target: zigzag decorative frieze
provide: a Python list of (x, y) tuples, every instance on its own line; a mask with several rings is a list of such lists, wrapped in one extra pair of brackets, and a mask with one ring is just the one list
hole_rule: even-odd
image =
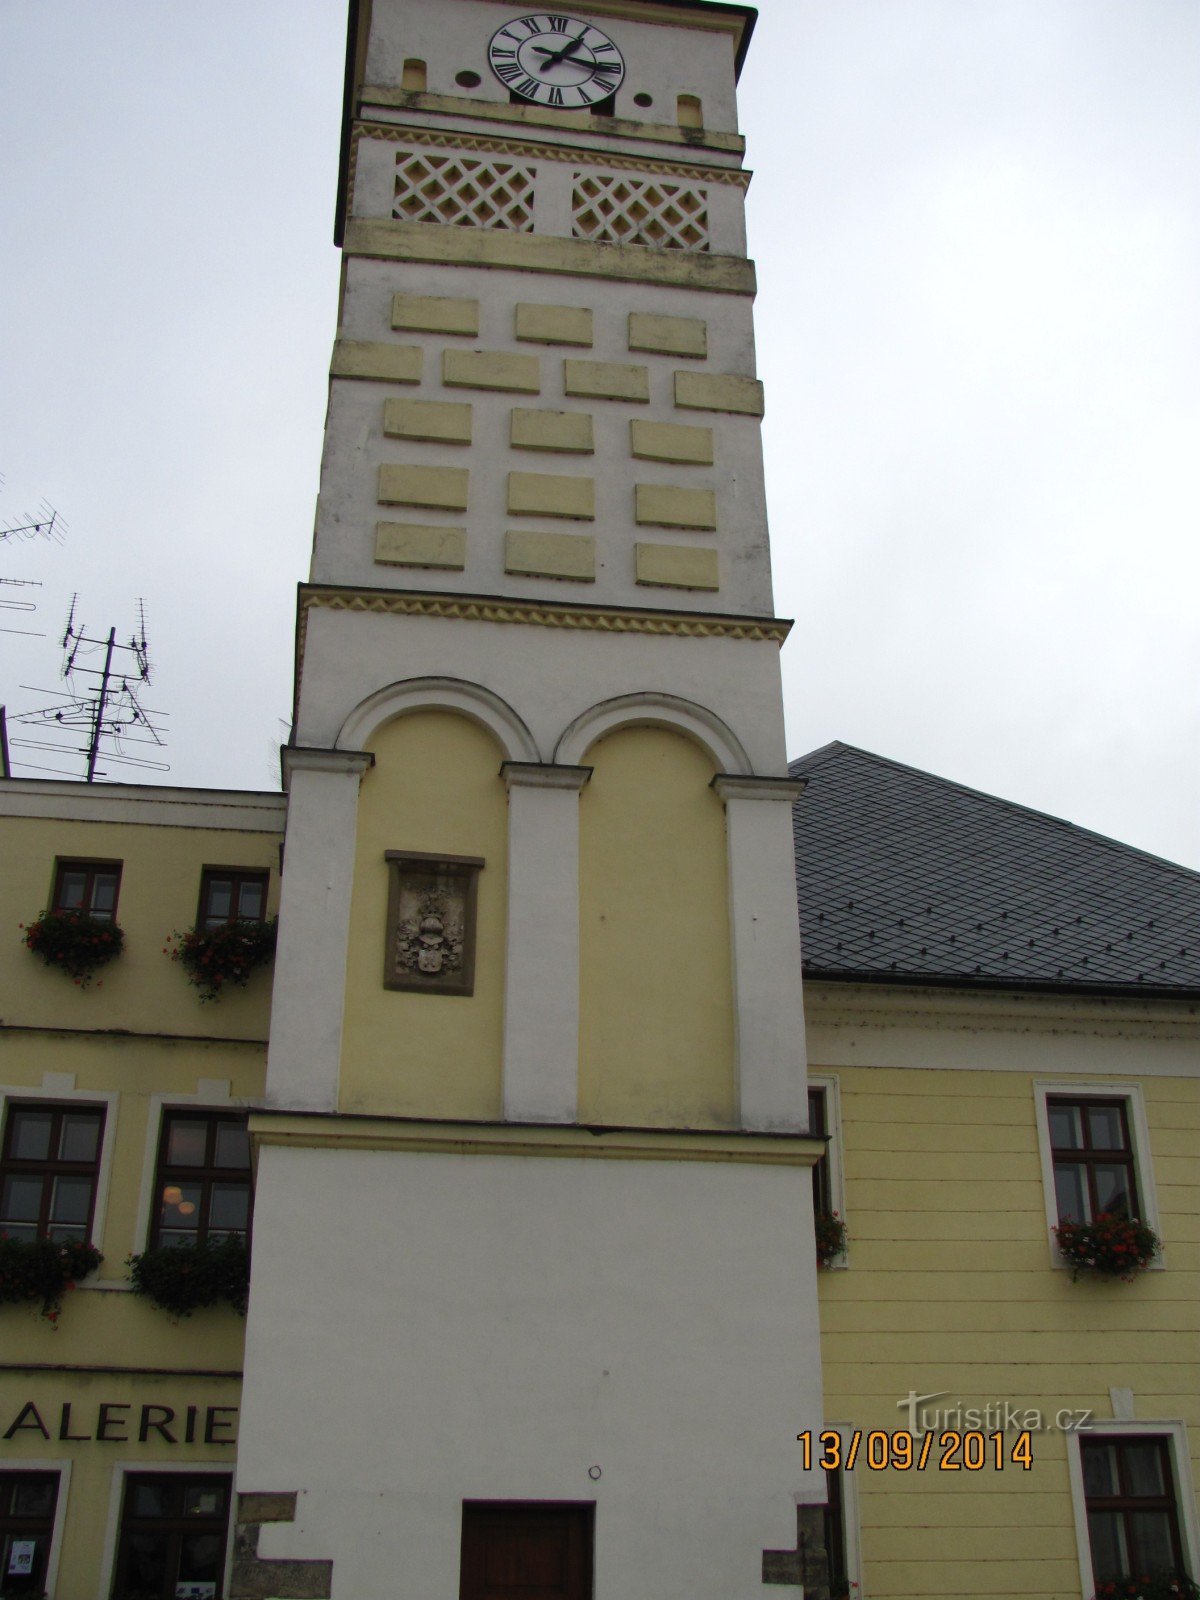
[(525, 602), (429, 593), (320, 589), (301, 590), (299, 609), (297, 649), (299, 671), (303, 668), (309, 611), (328, 610), (416, 616), (614, 633), (633, 633), (690, 638), (717, 637), (741, 641), (783, 643), (793, 624), (787, 619), (754, 619), (692, 613), (665, 614), (536, 602)]

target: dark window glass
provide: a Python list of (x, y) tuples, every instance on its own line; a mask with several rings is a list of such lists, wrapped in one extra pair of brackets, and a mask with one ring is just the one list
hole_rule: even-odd
[(15, 1238), (31, 1240), (41, 1237), (86, 1242), (92, 1226), (104, 1116), (103, 1107), (36, 1105), (11, 1102), (0, 1148), (0, 1230)]
[(200, 929), (215, 927), (233, 920), (261, 921), (265, 918), (269, 874), (265, 871), (256, 871), (216, 868), (206, 868), (202, 876), (200, 904), (197, 924)]
[(0, 1591), (6, 1596), (42, 1596), (52, 1538), (59, 1483), (58, 1473), (2, 1471), (0, 1475)]
[(222, 1593), (231, 1481), (225, 1474), (130, 1474), (126, 1480), (112, 1600), (174, 1600), (185, 1593), (189, 1600), (214, 1600)]
[[(832, 1211), (831, 1189), (828, 1152), (826, 1152), (812, 1169), (813, 1199), (814, 1211)], [(828, 1134), (826, 1100), (826, 1094), (822, 1088), (808, 1090), (809, 1131), (812, 1136), (824, 1136)]]
[(158, 1205), (151, 1237), (151, 1246), (215, 1242), (233, 1234), (246, 1239), (250, 1231), (251, 1199), (250, 1153), (245, 1114), (168, 1112), (164, 1115), (157, 1174)]
[(1047, 1102), (1058, 1219), (1091, 1222), (1101, 1211), (1132, 1218), (1139, 1215), (1127, 1110), (1124, 1101), (1052, 1098)]
[(1168, 1443), (1163, 1438), (1143, 1437), (1126, 1439), (1100, 1438), (1080, 1442), (1089, 1533), (1094, 1574), (1097, 1583), (1133, 1576), (1158, 1574), (1182, 1570), (1182, 1553)]
[(59, 861), (57, 869), (52, 909), (56, 911), (79, 911), (99, 920), (111, 921), (115, 914), (122, 867), (119, 863), (98, 863)]

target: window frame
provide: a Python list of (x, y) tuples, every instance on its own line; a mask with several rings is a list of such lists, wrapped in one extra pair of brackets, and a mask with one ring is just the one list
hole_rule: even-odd
[[(1034, 1080), (1035, 1114), (1043, 1183), (1043, 1192), (1051, 1265), (1057, 1269), (1069, 1270), (1070, 1266), (1058, 1248), (1054, 1232), (1059, 1223), (1048, 1106), (1050, 1100), (1123, 1102), (1130, 1141), (1134, 1179), (1141, 1220), (1162, 1239), (1162, 1231), (1150, 1158), (1151, 1144), (1141, 1085), (1121, 1082), (1054, 1080)], [(1149, 1264), (1146, 1270), (1165, 1270), (1165, 1248)]]
[[(64, 1109), (98, 1108), (104, 1111), (96, 1180), (93, 1193), (89, 1241), (103, 1252), (103, 1240), (112, 1170), (117, 1117), (120, 1095), (112, 1091), (78, 1091), (74, 1089), (74, 1074), (45, 1073), (41, 1085), (0, 1085), (0, 1150), (7, 1143), (9, 1115), (14, 1105), (19, 1108), (29, 1105), (59, 1105)], [(92, 1289), (98, 1286), (95, 1278), (87, 1278), (76, 1286), (80, 1289)], [(111, 1282), (106, 1282), (104, 1288), (115, 1287)]]
[(1106, 1419), (1083, 1432), (1066, 1432), (1068, 1469), (1072, 1498), (1082, 1594), (1093, 1595), (1096, 1588), (1088, 1523), (1081, 1448), (1083, 1443), (1111, 1439), (1116, 1442), (1134, 1442), (1140, 1439), (1156, 1439), (1165, 1443), (1174, 1485), (1176, 1520), (1185, 1569), (1194, 1574), (1200, 1570), (1200, 1528), (1192, 1479), (1186, 1422), (1179, 1420), (1132, 1420)]
[(72, 1462), (68, 1459), (21, 1458), (11, 1460), (0, 1467), (0, 1476), (10, 1477), (51, 1474), (57, 1477), (58, 1485), (51, 1537), (43, 1586), (45, 1594), (50, 1596), (54, 1594), (62, 1548), (72, 1468)]
[[(53, 913), (75, 912), (103, 921), (116, 923), (122, 883), (124, 861), (119, 859), (84, 857), (56, 857), (48, 910)], [(93, 908), (95, 875), (100, 872), (115, 872), (116, 882), (111, 912), (97, 916)], [(85, 904), (77, 907), (64, 906), (61, 902), (63, 877), (70, 871), (83, 871), (87, 876)]]
[[(241, 920), (263, 923), (267, 922), (271, 875), (270, 867), (255, 867), (211, 866), (207, 865), (202, 868), (195, 925), (197, 931), (202, 932), (225, 925), (232, 921)], [(263, 891), (261, 916), (257, 918), (243, 918), (232, 916), (214, 922), (205, 913), (212, 881), (221, 878), (231, 878), (240, 886), (242, 882), (255, 881), (261, 883)]]
[[(831, 1074), (809, 1073), (807, 1083), (808, 1095), (820, 1094), (823, 1102), (824, 1127), (821, 1131), (826, 1138), (823, 1187), (828, 1197), (830, 1210), (836, 1212), (844, 1225), (847, 1221), (841, 1137), (842, 1123), (839, 1079)], [(849, 1265), (849, 1243), (846, 1250), (822, 1271), (846, 1270)], [(815, 1208), (818, 1185), (822, 1182), (815, 1167), (813, 1173), (813, 1196)]]
[[(115, 1464), (112, 1472), (108, 1515), (100, 1566), (100, 1581), (97, 1593), (105, 1600), (112, 1596), (117, 1570), (126, 1484), (129, 1477), (158, 1476), (197, 1478), (203, 1476), (222, 1476), (228, 1479), (234, 1479), (233, 1463), (195, 1462), (184, 1468), (173, 1470), (165, 1463), (161, 1472), (155, 1470), (160, 1463), (126, 1460)], [(217, 1598), (221, 1600), (231, 1579), (236, 1527), (236, 1483), (231, 1483), (228, 1499), (227, 1529), (223, 1555), (223, 1575)]]
[[(254, 1183), (252, 1155), (246, 1168), (221, 1168), (210, 1163), (201, 1167), (166, 1167), (169, 1126), (172, 1118), (208, 1122), (209, 1128), (206, 1137), (206, 1159), (215, 1152), (215, 1128), (221, 1123), (247, 1124), (249, 1113), (247, 1109), (229, 1105), (219, 1107), (164, 1104), (159, 1111), (157, 1139), (151, 1177), (151, 1195), (146, 1234), (147, 1249), (156, 1249), (162, 1246), (159, 1197), (170, 1175), (177, 1182), (179, 1173), (200, 1175), (183, 1181), (200, 1182), (204, 1187), (199, 1221), (191, 1243), (207, 1242), (211, 1231), (208, 1220), (211, 1209), (211, 1185), (223, 1178), (232, 1182), (231, 1174), (246, 1172), (249, 1192), (247, 1223), (243, 1236), (246, 1247), (250, 1247), (253, 1229)], [(238, 1230), (216, 1229), (226, 1235)]]

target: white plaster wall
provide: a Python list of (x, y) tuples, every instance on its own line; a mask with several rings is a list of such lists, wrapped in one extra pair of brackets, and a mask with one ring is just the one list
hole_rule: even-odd
[(309, 614), (296, 740), (303, 745), (332, 746), (346, 717), (355, 706), (389, 682), (442, 674), (485, 685), (509, 704), (531, 731), (541, 761), (552, 761), (557, 740), (570, 723), (599, 701), (649, 691), (675, 695), (709, 708), (724, 720), (745, 748), (755, 774), (778, 776), (786, 766), (778, 644), (716, 637), (696, 638), (508, 624), (313, 608)]
[[(313, 581), (768, 615), (773, 606), (760, 426), (757, 418), (677, 409), (674, 404), (675, 371), (755, 375), (752, 301), (742, 296), (485, 268), (416, 266), (349, 258), (340, 332), (349, 341), (410, 343), (424, 349), (424, 376), (418, 386), (335, 378), (331, 386), (311, 576)], [(509, 529), (592, 535), (596, 542), (596, 582), (578, 583), (506, 575), (503, 538)], [(375, 525), (380, 519), (465, 528), (467, 563), (462, 573), (377, 565), (374, 560)], [(378, 469), (383, 462), (469, 468), (471, 475), (467, 513), (379, 506)], [(444, 388), (440, 356), (445, 348), (521, 353), (540, 362), (541, 394), (527, 395)], [(510, 471), (592, 477), (596, 483), (594, 521), (509, 516), (505, 506)], [(638, 586), (634, 579), (634, 545), (638, 540), (718, 549), (722, 586), (711, 593)], [(390, 396), (467, 403), (473, 406), (473, 442), (468, 446), (388, 439), (383, 436), (383, 404)], [(575, 456), (510, 448), (510, 415), (514, 406), (589, 413), (594, 417), (595, 454)], [(710, 489), (717, 495), (716, 533), (638, 526), (634, 520), (634, 485), (638, 482)], [(480, 333), (475, 339), (390, 329), (392, 295), (400, 290), (417, 295), (473, 298), (480, 302)], [(632, 459), (629, 424), (634, 419), (709, 427), (714, 433), (714, 466), (700, 467)], [(628, 351), (627, 331), (630, 311), (703, 318), (708, 326), (709, 354), (705, 361)], [(563, 395), (565, 358), (642, 365), (649, 370), (649, 404), (570, 398)], [(518, 342), (514, 333), (515, 305), (522, 302), (589, 307), (594, 312), (595, 344), (589, 349)]]
[[(375, 0), (365, 82), (370, 87), (399, 88), (405, 58), (413, 57), (427, 61), (429, 92), (508, 103), (508, 91), (493, 75), (487, 62), (487, 46), (494, 32), (507, 21), (540, 9), (516, 0), (505, 5), (474, 0)], [(614, 40), (626, 62), (626, 74), (616, 99), (616, 116), (674, 123), (677, 95), (690, 94), (701, 97), (706, 126), (719, 131), (736, 131), (733, 42), (729, 34), (603, 16), (577, 4), (556, 8), (591, 22)], [(466, 92), (455, 84), (455, 75), (464, 69), (481, 74), (481, 85)], [(655, 106), (647, 110), (633, 105), (634, 94), (651, 93)]]
[(596, 1509), (596, 1600), (761, 1600), (761, 1550), (794, 1547), (796, 1497), (819, 1490), (801, 1474), (796, 1433), (820, 1426), (819, 1353), (807, 1170), (716, 1164), (266, 1149), (262, 1151), (238, 1470), (239, 1489), (301, 1490), (297, 1525), (264, 1527), (259, 1554), (334, 1559), (333, 1600), (423, 1600), (457, 1593), (461, 1504), (464, 1498), (594, 1500)]

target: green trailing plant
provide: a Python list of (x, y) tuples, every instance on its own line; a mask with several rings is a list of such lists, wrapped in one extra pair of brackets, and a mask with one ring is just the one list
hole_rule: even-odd
[(124, 945), (124, 932), (114, 921), (94, 918), (83, 912), (50, 910), (41, 913), (33, 922), (20, 925), (26, 947), (49, 965), (71, 977), (77, 986), (87, 987), (95, 971), (118, 956)]
[(184, 969), (191, 983), (199, 989), (201, 1001), (213, 1001), (228, 987), (244, 987), (255, 970), (269, 962), (274, 955), (277, 937), (277, 917), (264, 920), (235, 919), (212, 927), (173, 933), (164, 948)]
[(836, 1211), (819, 1210), (814, 1214), (816, 1254), (818, 1266), (824, 1268), (831, 1266), (834, 1261), (845, 1253), (847, 1237), (846, 1226)]
[(0, 1232), (0, 1305), (41, 1301), (41, 1315), (54, 1325), (58, 1322), (64, 1293), (74, 1289), (77, 1282), (97, 1269), (103, 1258), (96, 1246), (84, 1241), (42, 1239), (30, 1240), (18, 1239)]
[(1102, 1212), (1089, 1224), (1069, 1219), (1055, 1227), (1054, 1234), (1061, 1254), (1072, 1269), (1073, 1281), (1082, 1273), (1131, 1280), (1148, 1266), (1160, 1250), (1160, 1241), (1152, 1229), (1138, 1219)]
[(226, 1304), (240, 1315), (245, 1315), (248, 1297), (249, 1257), (245, 1239), (231, 1234), (220, 1241), (162, 1246), (127, 1258), (134, 1292), (145, 1297), (177, 1319), (191, 1315), (195, 1310)]
[(1099, 1585), (1095, 1592), (1094, 1600), (1200, 1600), (1200, 1588), (1187, 1574), (1168, 1572), (1157, 1574), (1125, 1577), (1107, 1581)]

